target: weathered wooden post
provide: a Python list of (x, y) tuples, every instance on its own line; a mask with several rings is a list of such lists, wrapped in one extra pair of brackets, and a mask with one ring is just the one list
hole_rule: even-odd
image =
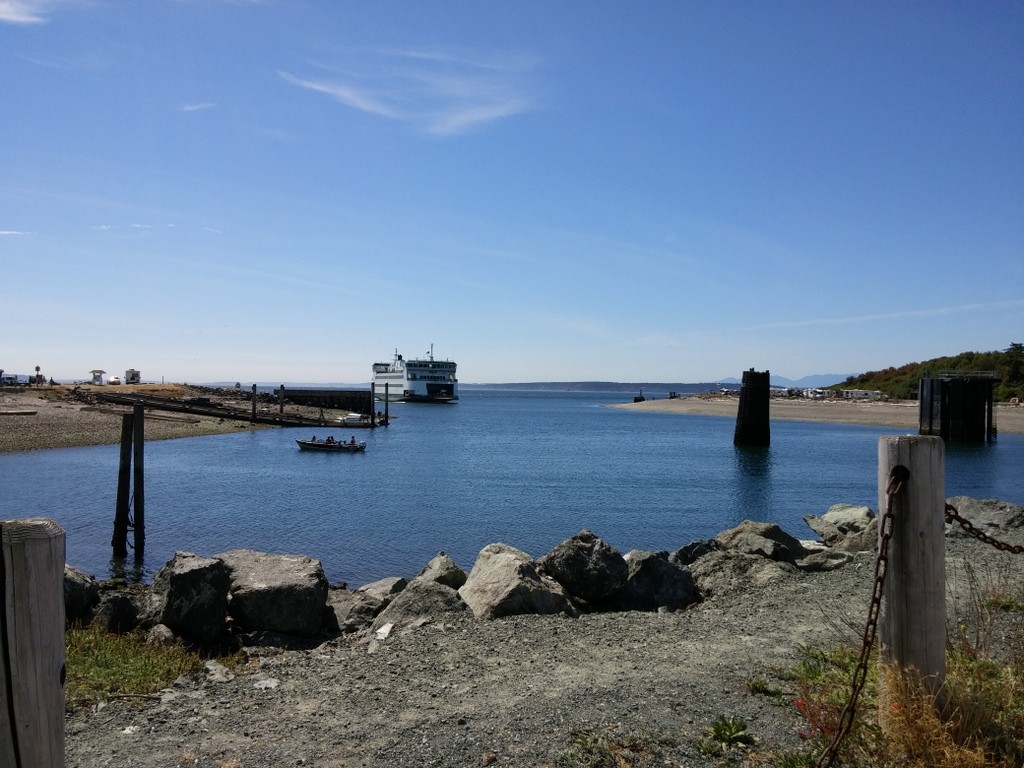
[(134, 485), (134, 538), (135, 560), (143, 558), (145, 544), (145, 493), (144, 470), (144, 407), (140, 402), (133, 406), (134, 436), (134, 471), (133, 475)]
[[(881, 514), (887, 509), (891, 474), (894, 467), (904, 467), (907, 473), (900, 492), (891, 497), (892, 520), (879, 629), (881, 659), (911, 673), (933, 694), (938, 693), (945, 679), (946, 624), (945, 603), (945, 540), (944, 442), (940, 437), (930, 436), (881, 437), (878, 451), (878, 503)], [(885, 526), (879, 525), (880, 540)]]
[(389, 404), (390, 400), (389, 395), (389, 383), (385, 381), (384, 388), (384, 425), (387, 426), (389, 425)]
[(770, 446), (770, 422), (769, 417), (770, 371), (758, 372), (752, 368), (743, 372), (734, 438), (734, 446)]
[(113, 557), (118, 560), (127, 557), (127, 536), (129, 525), (129, 516), (131, 481), (131, 454), (134, 431), (133, 425), (134, 421), (132, 414), (125, 413), (122, 418), (118, 480), (114, 525), (111, 543)]
[(257, 385), (254, 383), (252, 386), (252, 399), (251, 420), (254, 424), (256, 420), (257, 408)]
[(0, 765), (15, 768), (42, 766), (57, 768), (64, 766), (64, 737), (65, 617), (63, 597), (63, 580), (65, 553), (65, 533), (55, 522), (43, 519), (0, 521), (0, 682)]

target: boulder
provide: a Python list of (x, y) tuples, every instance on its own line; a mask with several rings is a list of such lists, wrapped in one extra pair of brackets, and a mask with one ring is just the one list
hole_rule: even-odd
[(93, 615), (91, 624), (108, 632), (122, 634), (130, 632), (138, 627), (140, 623), (140, 614), (139, 605), (134, 596), (124, 592), (111, 591), (103, 593)]
[(758, 555), (772, 560), (793, 563), (806, 554), (803, 545), (794, 537), (786, 533), (776, 524), (745, 520), (738, 526), (718, 534), (715, 539), (725, 548), (744, 554)]
[[(994, 536), (999, 532), (1024, 526), (1024, 507), (1012, 503), (991, 499), (981, 500), (965, 496), (958, 496), (947, 499), (947, 503), (954, 507), (959, 515), (983, 531)], [(960, 525), (954, 522), (949, 530), (950, 535), (961, 536), (969, 535)]]
[(576, 613), (575, 609), (558, 583), (539, 574), (531, 557), (522, 551), (502, 543), (486, 545), (480, 552), (466, 582), (458, 592), (477, 618), (493, 618), (521, 614), (551, 614), (563, 612)]
[(796, 565), (799, 569), (808, 572), (819, 572), (835, 570), (839, 568), (853, 560), (853, 555), (845, 551), (830, 549), (823, 549), (813, 551), (796, 561)]
[(804, 520), (813, 531), (818, 534), (825, 545), (844, 552), (870, 551), (877, 548), (877, 528), (878, 520), (871, 508), (863, 505), (841, 504), (832, 505), (823, 516), (805, 516)]
[(415, 579), (420, 580), (429, 580), (457, 590), (463, 586), (467, 579), (467, 575), (455, 562), (449, 555), (442, 551), (437, 554), (421, 571)]
[(176, 636), (170, 628), (163, 624), (157, 624), (150, 628), (147, 634), (145, 642), (150, 645), (155, 645), (165, 647), (170, 647), (175, 645), (178, 641)]
[(91, 620), (94, 610), (100, 599), (98, 583), (93, 576), (66, 564), (64, 568), (63, 585), (63, 590), (66, 622), (68, 626), (79, 623), (86, 624)]
[(433, 621), (445, 614), (458, 613), (465, 613), (469, 608), (455, 589), (435, 581), (417, 578), (410, 582), (407, 587), (390, 602), (385, 609), (376, 616), (370, 628), (371, 633), (375, 633), (386, 625), (392, 625), (391, 634), (398, 630), (414, 628)]
[(218, 555), (227, 568), (231, 582), (228, 612), (241, 632), (261, 631), (310, 638), (319, 631), (323, 623), (328, 589), (328, 584), (320, 562), (305, 556), (268, 554), (244, 549), (237, 549)]
[(670, 560), (682, 566), (688, 566), (704, 555), (721, 549), (722, 545), (717, 541), (713, 539), (707, 540), (695, 540), (686, 545), (670, 555)]
[(202, 645), (218, 644), (227, 634), (227, 612), (229, 581), (227, 569), (220, 560), (185, 552), (179, 552), (157, 571), (150, 589), (144, 611), (144, 623), (148, 625), (164, 624), (177, 635)]
[(679, 610), (701, 601), (701, 596), (688, 569), (670, 560), (668, 552), (631, 551), (625, 558), (628, 568), (628, 578), (621, 595), (621, 605), (624, 610), (645, 611), (655, 611), (659, 609)]
[(558, 582), (571, 597), (592, 606), (598, 606), (615, 596), (625, 587), (629, 573), (627, 563), (620, 553), (588, 530), (584, 530), (574, 536), (562, 542), (537, 562), (538, 573), (551, 578)]
[(696, 561), (689, 569), (703, 597), (719, 596), (734, 593), (748, 594), (752, 588), (769, 586), (783, 579), (799, 574), (797, 567), (789, 563), (771, 560), (759, 555), (742, 554), (733, 550), (724, 550), (710, 553)]
[(357, 592), (365, 593), (379, 599), (385, 603), (389, 602), (392, 598), (403, 590), (408, 583), (407, 579), (400, 577), (390, 577), (369, 583), (357, 588)]
[(325, 628), (331, 632), (353, 633), (369, 627), (373, 620), (389, 603), (371, 592), (356, 590), (341, 590), (331, 589), (328, 595)]

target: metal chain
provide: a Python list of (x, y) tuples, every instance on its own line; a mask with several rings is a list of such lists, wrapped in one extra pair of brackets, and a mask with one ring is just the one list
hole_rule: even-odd
[(888, 567), (888, 549), (893, 527), (893, 499), (902, 489), (910, 474), (906, 467), (898, 465), (892, 468), (886, 491), (886, 510), (879, 522), (880, 530), (879, 547), (875, 565), (875, 572), (867, 620), (862, 635), (862, 646), (859, 659), (851, 681), (850, 697), (840, 717), (839, 727), (832, 740), (819, 757), (816, 768), (828, 768), (833, 765), (839, 747), (850, 731), (855, 719), (857, 701), (866, 683), (868, 671), (868, 662), (877, 632), (877, 628), (883, 596), (885, 578)]
[(946, 522), (957, 522), (964, 531), (975, 538), (994, 547), (999, 550), (1016, 554), (1024, 554), (1024, 546), (1007, 544), (992, 537), (985, 533), (960, 515), (958, 511), (952, 504), (945, 503)]

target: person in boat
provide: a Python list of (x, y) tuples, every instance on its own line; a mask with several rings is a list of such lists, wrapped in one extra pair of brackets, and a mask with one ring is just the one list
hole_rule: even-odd
[(353, 435), (350, 440), (350, 445), (354, 445), (356, 444), (356, 440), (354, 435)]
[(318, 442), (317, 441), (317, 437), (314, 435), (313, 435), (310, 440), (309, 442), (314, 443)]
[(325, 442), (328, 444), (334, 444), (335, 440), (333, 436), (329, 436), (327, 437)]

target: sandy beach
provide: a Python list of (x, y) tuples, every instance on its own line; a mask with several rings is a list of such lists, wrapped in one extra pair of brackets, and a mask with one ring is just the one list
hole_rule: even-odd
[[(774, 398), (770, 403), (770, 419), (775, 420), (788, 420), (891, 427), (917, 434), (918, 425), (918, 402), (912, 401), (858, 402), (843, 400), (815, 400)], [(611, 406), (619, 409), (690, 415), (712, 415), (736, 418), (739, 398), (735, 396), (709, 396), (699, 395), (682, 398), (664, 399), (649, 399), (643, 402), (618, 404)], [(999, 434), (1024, 434), (1024, 407), (1014, 407), (1007, 404), (997, 404), (995, 408), (995, 421)]]

